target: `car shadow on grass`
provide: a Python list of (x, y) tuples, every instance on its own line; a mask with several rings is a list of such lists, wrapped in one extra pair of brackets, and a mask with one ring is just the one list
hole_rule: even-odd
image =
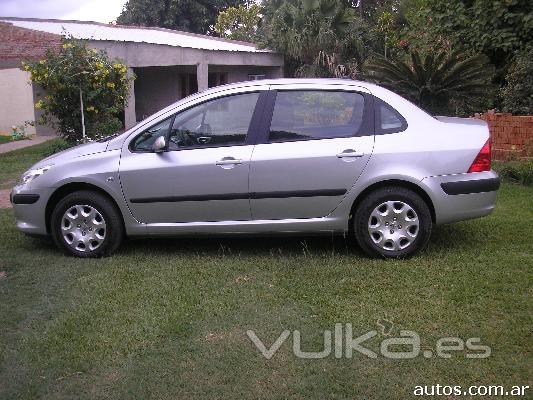
[(250, 237), (208, 237), (186, 238), (160, 238), (127, 240), (120, 250), (121, 254), (131, 254), (141, 251), (159, 252), (167, 254), (200, 255), (224, 255), (277, 256), (281, 255), (290, 256), (337, 254), (351, 254), (363, 257), (363, 252), (347, 238), (339, 236), (256, 236)]
[[(251, 256), (309, 256), (345, 255), (361, 258), (367, 257), (351, 237), (335, 236), (259, 236), (222, 237), (200, 237), (184, 238), (168, 237), (129, 239), (124, 242), (116, 254), (122, 256), (132, 256), (150, 253), (158, 253), (167, 255), (186, 256), (195, 255), (218, 256), (244, 255)], [(434, 227), (428, 246), (423, 254), (429, 255), (436, 253), (449, 252), (476, 247), (480, 242), (479, 236), (483, 237), (483, 231), (481, 227), (466, 223), (459, 223)], [(30, 246), (34, 249), (53, 252), (58, 251), (50, 239), (32, 238)]]
[[(272, 236), (174, 238), (155, 238), (127, 240), (119, 250), (121, 255), (150, 252), (181, 255), (233, 255), (267, 256), (286, 255), (294, 256), (311, 255), (348, 255), (363, 258), (367, 257), (352, 238), (348, 236), (305, 236)], [(467, 224), (455, 224), (435, 227), (431, 236), (426, 253), (454, 251), (461, 249), (468, 249), (478, 243), (476, 236), (483, 234)]]

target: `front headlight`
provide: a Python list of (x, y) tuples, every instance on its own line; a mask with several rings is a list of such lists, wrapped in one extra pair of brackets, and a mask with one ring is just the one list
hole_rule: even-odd
[(42, 175), (46, 172), (51, 168), (52, 168), (52, 164), (47, 166), (41, 167), (42, 168), (31, 169), (27, 171), (21, 176), (20, 181), (21, 184), (26, 184), (32, 181), (36, 178)]

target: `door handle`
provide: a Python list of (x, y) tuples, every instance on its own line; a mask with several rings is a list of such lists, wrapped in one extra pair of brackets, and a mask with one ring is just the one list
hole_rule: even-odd
[(337, 158), (354, 158), (363, 157), (364, 155), (364, 153), (360, 152), (356, 152), (355, 150), (351, 149), (347, 149), (342, 152), (337, 154)]
[(208, 144), (211, 140), (212, 138), (210, 137), (202, 136), (197, 138), (197, 142), (200, 144)]
[(215, 165), (223, 167), (225, 166), (240, 165), (242, 164), (242, 160), (233, 158), (234, 157), (225, 157), (215, 162)]

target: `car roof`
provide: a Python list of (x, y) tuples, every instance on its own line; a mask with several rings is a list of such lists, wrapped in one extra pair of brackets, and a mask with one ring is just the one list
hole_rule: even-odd
[(215, 87), (214, 91), (222, 89), (227, 89), (243, 87), (264, 86), (291, 85), (297, 84), (302, 85), (332, 85), (355, 86), (364, 87), (377, 86), (369, 82), (349, 79), (347, 78), (279, 78), (277, 79), (269, 79), (239, 82)]
[(355, 87), (372, 94), (370, 87), (378, 90), (383, 88), (369, 82), (355, 80), (342, 78), (279, 78), (277, 79), (268, 79), (237, 82), (213, 87), (189, 96), (176, 102), (172, 106), (189, 102), (201, 98), (206, 98), (223, 92), (232, 91), (238, 92), (239, 89), (248, 89), (256, 87), (263, 88), (273, 86), (273, 87), (288, 86), (317, 86), (317, 89), (320, 89), (320, 85), (325, 86), (334, 86)]

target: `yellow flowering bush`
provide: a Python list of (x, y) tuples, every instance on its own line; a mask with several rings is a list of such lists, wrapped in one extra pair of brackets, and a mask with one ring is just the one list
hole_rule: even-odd
[(129, 76), (126, 65), (117, 60), (110, 60), (105, 51), (89, 48), (86, 42), (69, 37), (65, 37), (58, 52), (49, 50), (43, 60), (23, 62), (21, 69), (29, 72), (31, 81), (38, 84), (45, 92), (34, 106), (44, 112), (39, 123), (49, 125), (57, 129), (61, 136), (72, 142), (79, 141), (82, 135), (81, 118), (80, 89), (83, 99), (86, 134), (89, 139), (111, 134), (115, 131), (122, 128), (122, 124), (117, 117), (122, 113), (134, 76)]

